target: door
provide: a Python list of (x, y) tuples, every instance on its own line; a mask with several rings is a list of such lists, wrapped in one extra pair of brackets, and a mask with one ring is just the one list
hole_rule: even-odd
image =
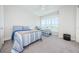
[(3, 7), (4, 6), (0, 5), (0, 49), (4, 41), (4, 25), (3, 12)]

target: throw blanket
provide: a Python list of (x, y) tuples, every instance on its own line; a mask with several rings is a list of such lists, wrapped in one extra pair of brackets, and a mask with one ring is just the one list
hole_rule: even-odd
[(41, 31), (35, 30), (32, 30), (28, 31), (18, 31), (14, 32), (13, 36), (11, 37), (14, 39), (12, 51), (11, 49), (12, 54), (13, 52), (16, 53), (22, 52), (24, 48), (22, 47), (26, 46), (35, 41), (42, 38), (41, 33)]

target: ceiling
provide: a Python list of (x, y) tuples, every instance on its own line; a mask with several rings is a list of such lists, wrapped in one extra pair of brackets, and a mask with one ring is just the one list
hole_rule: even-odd
[(12, 6), (11, 4), (11, 7), (17, 7), (18, 9), (18, 7), (25, 10), (26, 11), (33, 14), (38, 16), (42, 16), (55, 12), (59, 10), (63, 5), (14, 5)]
[(29, 5), (25, 6), (21, 6), (24, 8), (29, 12), (30, 12), (38, 16), (43, 16), (48, 14), (51, 13), (58, 11), (58, 9), (59, 9), (63, 6), (59, 5)]

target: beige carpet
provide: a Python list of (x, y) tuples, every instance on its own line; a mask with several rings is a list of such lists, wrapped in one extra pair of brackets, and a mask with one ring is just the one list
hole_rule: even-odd
[[(78, 53), (79, 51), (79, 43), (77, 43), (73, 41), (68, 41), (61, 39), (60, 39), (55, 36), (51, 36), (49, 37), (43, 37), (43, 40), (42, 41), (38, 41), (32, 44), (24, 49), (23, 53)], [(3, 47), (2, 48), (1, 52), (4, 53), (10, 53), (12, 46), (12, 42), (10, 41), (6, 41)]]

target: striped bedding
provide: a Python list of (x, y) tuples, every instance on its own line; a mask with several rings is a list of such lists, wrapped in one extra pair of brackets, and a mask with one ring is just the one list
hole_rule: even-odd
[(41, 33), (41, 31), (37, 30), (32, 30), (28, 31), (19, 31), (15, 33), (14, 38), (13, 46), (11, 52), (14, 53), (18, 53), (22, 52), (24, 48), (23, 47), (28, 45), (37, 40), (38, 40), (42, 38)]

